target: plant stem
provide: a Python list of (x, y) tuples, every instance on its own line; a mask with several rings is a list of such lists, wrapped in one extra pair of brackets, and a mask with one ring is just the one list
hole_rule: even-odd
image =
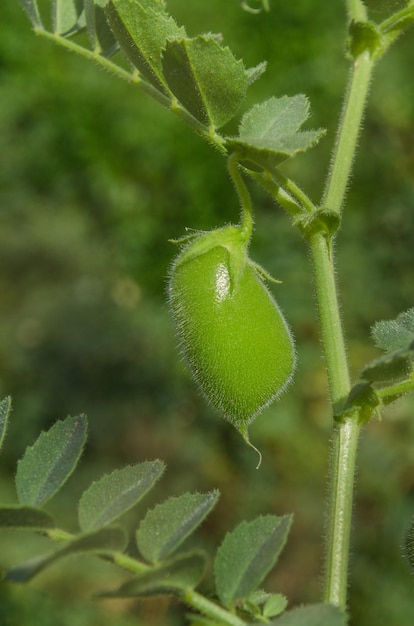
[(248, 174), (262, 186), (285, 210), (289, 215), (295, 218), (303, 214), (303, 208), (301, 204), (283, 189), (280, 185), (275, 182), (270, 174), (266, 172), (262, 173), (248, 171)]
[[(346, 599), (349, 549), (353, 496), (353, 489), (356, 455), (360, 427), (356, 419), (348, 419), (343, 423), (335, 425), (331, 442), (330, 461), (330, 484), (328, 508), (328, 520), (326, 530), (326, 547), (324, 573), (324, 600), (345, 609)], [(333, 414), (340, 408), (348, 394), (351, 386), (335, 282), (334, 269), (330, 247), (324, 235), (318, 232), (310, 240), (320, 321)]]
[(184, 602), (206, 616), (229, 626), (246, 626), (246, 623), (236, 615), (222, 608), (194, 590), (188, 590), (181, 596)]
[(364, 4), (361, 0), (346, 0), (347, 10), (348, 16), (350, 20), (361, 21), (365, 21), (367, 18), (367, 10)]
[(310, 199), (300, 188), (294, 181), (288, 178), (282, 174), (278, 169), (271, 173), (275, 182), (282, 187), (282, 189), (297, 201), (304, 211), (311, 212), (315, 211), (315, 207)]
[(386, 405), (403, 395), (409, 392), (414, 390), (414, 377), (409, 379), (391, 386), (376, 390), (376, 394), (383, 400)]
[(333, 262), (332, 251), (324, 234), (319, 232), (311, 237), (310, 243), (319, 313), (322, 339), (324, 347), (331, 403), (334, 414), (339, 409), (350, 391), (350, 378), (348, 368), (345, 344), (336, 288)]
[(251, 199), (249, 192), (239, 169), (238, 156), (237, 152), (233, 152), (228, 159), (228, 168), (229, 172), (238, 194), (241, 205), (241, 232), (246, 242), (250, 240), (253, 228), (253, 211)]
[(397, 12), (390, 17), (383, 21), (380, 25), (381, 32), (384, 34), (388, 34), (396, 30), (398, 35), (400, 30), (412, 24), (414, 20), (414, 6), (409, 6)]
[[(326, 533), (326, 548), (324, 570), (324, 601), (345, 609), (347, 601), (347, 582), (355, 468), (360, 426), (356, 418), (348, 419), (334, 426), (330, 452), (330, 484)], [(335, 281), (333, 253), (330, 243), (322, 233), (316, 233), (310, 240), (321, 329), (333, 414), (340, 408), (350, 390), (350, 378)], [(340, 213), (349, 180), (374, 63), (368, 52), (363, 52), (354, 62), (341, 116), (338, 133), (322, 205)], [(352, 18), (362, 17), (364, 6), (361, 2), (348, 2), (348, 11)]]
[(11, 398), (12, 397), (8, 396), (0, 401), (0, 450), (1, 448), (6, 434), (8, 423), (9, 418), (12, 408), (12, 403)]
[(354, 62), (342, 113), (330, 171), (322, 203), (324, 207), (340, 212), (351, 172), (352, 164), (356, 150), (357, 142), (367, 98), (374, 61), (368, 52), (363, 52)]
[(121, 552), (113, 552), (111, 555), (111, 560), (119, 566), (133, 573), (138, 574), (149, 570), (151, 568), (149, 566), (126, 554)]
[[(330, 474), (330, 483), (326, 542), (324, 596), (325, 601), (345, 608), (346, 600), (347, 580), (354, 477), (357, 446), (360, 428), (357, 421), (349, 419), (342, 424), (335, 425), (331, 443)], [(349, 393), (351, 386), (336, 287), (332, 255), (328, 242), (323, 234), (317, 232), (310, 241), (320, 321), (333, 414), (339, 409)]]
[[(356, 452), (360, 427), (357, 420), (348, 419), (342, 424), (335, 425), (331, 445), (331, 473), (329, 497), (329, 511), (326, 532), (325, 579), (324, 598), (326, 602), (346, 608), (346, 596), (349, 547)], [(343, 332), (336, 288), (332, 254), (326, 238), (322, 233), (316, 233), (310, 240), (317, 298), (319, 306), (320, 323), (325, 355), (332, 408), (334, 413), (340, 408), (347, 396), (351, 387)]]
[(324, 581), (324, 602), (336, 605), (345, 610), (347, 602), (347, 589), (350, 537), (352, 518), (354, 483), (357, 450), (360, 431), (360, 426), (357, 419), (348, 419), (342, 424), (335, 425), (331, 443), (331, 467), (328, 523), (326, 529), (326, 547)]

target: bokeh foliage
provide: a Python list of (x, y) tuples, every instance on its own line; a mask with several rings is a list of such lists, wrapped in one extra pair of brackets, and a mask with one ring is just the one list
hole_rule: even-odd
[[(319, 593), (320, 541), (330, 425), (306, 249), (283, 212), (252, 185), (257, 211), (252, 256), (284, 283), (274, 290), (295, 334), (300, 362), (295, 382), (280, 402), (267, 410), (252, 429), (251, 436), (265, 457), (258, 473), (254, 455), (197, 394), (178, 355), (164, 296), (168, 267), (177, 250), (167, 240), (182, 235), (186, 227), (206, 229), (237, 220), (238, 204), (221, 157), (166, 112), (136, 90), (34, 35), (17, 1), (5, 0), (0, 7), (0, 118), (0, 395), (12, 394), (15, 414), (2, 458), (1, 488), (6, 494), (14, 461), (44, 428), (66, 414), (88, 413), (91, 431), (84, 481), (89, 482), (86, 473), (159, 457), (170, 467), (156, 499), (190, 490), (221, 489), (222, 499), (201, 533), (206, 545), (218, 543), (230, 526), (259, 514), (295, 512), (290, 542), (271, 583), (292, 601), (315, 601)], [(337, 243), (344, 316), (354, 373), (378, 353), (368, 339), (370, 324), (413, 307), (414, 183), (414, 93), (411, 32), (394, 46), (377, 69), (344, 221)], [(317, 148), (286, 165), (287, 171), (317, 199), (321, 193), (348, 69), (343, 54), (345, 32), (343, 3), (324, 3), (323, 11), (310, 0), (271, 3), (271, 14), (252, 15), (241, 11), (237, 0), (186, 3), (182, 0), (169, 0), (170, 11), (192, 36), (201, 30), (221, 31), (231, 48), (249, 67), (267, 59), (269, 69), (252, 90), (247, 106), (272, 95), (306, 93), (312, 104), (311, 127), (327, 127), (328, 135)], [(413, 619), (412, 582), (399, 548), (414, 507), (414, 402), (400, 401), (381, 423), (369, 424), (362, 441), (356, 510), (351, 602), (352, 626), (410, 623)], [(36, 612), (51, 611), (51, 599), (42, 599), (46, 589), (54, 588), (62, 615), (75, 610), (64, 603), (92, 589), (96, 568), (79, 577), (76, 562), (67, 574), (58, 569), (49, 577), (39, 578), (40, 596), (27, 595)], [(159, 606), (118, 603), (112, 606), (119, 624), (131, 614), (141, 615), (142, 624), (164, 624), (167, 618)], [(2, 598), (2, 611), (24, 626), (32, 626), (30, 613), (23, 608), (21, 589)], [(73, 501), (60, 500), (56, 506), (67, 516), (82, 486), (70, 482)], [(170, 613), (171, 624), (183, 624), (179, 609)], [(10, 560), (6, 541), (1, 553)], [(383, 11), (387, 1), (374, 8)], [(36, 555), (36, 545), (26, 547)]]

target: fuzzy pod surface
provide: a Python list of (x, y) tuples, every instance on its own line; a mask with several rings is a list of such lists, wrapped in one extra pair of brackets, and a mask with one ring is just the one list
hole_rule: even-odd
[(295, 362), (294, 342), (285, 320), (276, 302), (263, 282), (264, 271), (250, 260), (247, 253), (247, 244), (239, 226), (230, 226), (198, 235), (182, 249), (172, 266), (168, 291), (169, 302), (182, 350), (192, 373), (207, 399), (223, 413), (225, 417), (235, 425), (243, 436), (247, 436), (247, 426), (262, 409), (279, 396), (291, 379)]

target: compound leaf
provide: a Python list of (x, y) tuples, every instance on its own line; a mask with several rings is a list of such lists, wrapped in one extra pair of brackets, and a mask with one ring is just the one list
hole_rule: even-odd
[(198, 36), (194, 38), (176, 38), (167, 42), (162, 58), (162, 66), (164, 75), (170, 89), (183, 106), (199, 121), (214, 128), (219, 128), (229, 121), (236, 113), (245, 96), (249, 82), (254, 77), (247, 73), (242, 62), (237, 60), (229, 49), (220, 45), (215, 35), (208, 34)]
[(22, 459), (18, 462), (16, 476), (16, 485), (19, 504), (35, 507), (42, 505), (48, 500), (62, 487), (77, 465), (86, 441), (87, 427), (87, 420), (85, 415), (74, 417), (69, 417), (54, 424), (47, 432), (43, 432), (32, 446), (28, 447)]
[(116, 470), (109, 474), (104, 475), (101, 479), (95, 482), (82, 494), (79, 504), (79, 523), (82, 531), (90, 531), (105, 526), (118, 518), (132, 507), (151, 489), (162, 474), (165, 467), (163, 462), (159, 460), (154, 460)]
[(151, 568), (126, 583), (116, 590), (98, 594), (101, 597), (128, 597), (178, 593), (192, 589), (198, 585), (204, 575), (206, 567), (206, 560), (204, 554), (200, 552), (191, 552), (193, 553), (179, 555), (173, 560), (164, 563), (160, 566)]
[(173, 18), (164, 11), (164, 3), (145, 0), (111, 0), (106, 6), (105, 11), (112, 30), (126, 56), (139, 71), (143, 77), (160, 91), (168, 94), (168, 89), (163, 74), (161, 60), (161, 53), (169, 37), (185, 37), (185, 30), (177, 25)]
[(243, 117), (239, 129), (239, 136), (227, 138), (226, 144), (229, 151), (237, 151), (243, 164), (254, 169), (262, 168), (270, 170), (286, 159), (306, 150), (316, 144), (325, 132), (324, 129), (304, 131), (298, 130), (309, 116), (309, 102), (306, 96), (301, 94), (290, 97), (284, 96), (279, 98), (273, 97), (252, 107)]
[(237, 601), (247, 599), (257, 588), (275, 564), (285, 544), (291, 523), (291, 515), (279, 517), (269, 515), (260, 517), (251, 522), (243, 522), (227, 535), (217, 552), (214, 564), (214, 569), (217, 593), (224, 606), (230, 607)]
[(165, 502), (158, 505), (147, 513), (141, 523), (137, 532), (137, 544), (142, 555), (151, 563), (156, 563), (168, 556), (186, 539), (205, 518), (215, 505), (219, 495), (218, 491), (212, 491), (206, 494), (187, 493), (177, 497), (170, 498)]

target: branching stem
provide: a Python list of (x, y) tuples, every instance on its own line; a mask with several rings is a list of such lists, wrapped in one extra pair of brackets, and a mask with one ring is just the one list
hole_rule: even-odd
[(397, 383), (391, 386), (376, 390), (377, 395), (387, 404), (407, 393), (414, 390), (414, 379), (413, 377), (407, 380)]
[(322, 206), (341, 213), (342, 206), (350, 176), (362, 120), (367, 98), (374, 62), (368, 52), (364, 52), (354, 62), (344, 103), (330, 170), (324, 196), (322, 202)]
[[(356, 418), (348, 418), (343, 423), (335, 425), (331, 442), (330, 469), (330, 481), (324, 576), (324, 600), (345, 609), (347, 601), (347, 587), (349, 552), (356, 456), (360, 427)], [(317, 233), (310, 242), (322, 336), (327, 369), (332, 409), (335, 415), (350, 391), (350, 378), (335, 281), (333, 250), (322, 233)], [(366, 102), (374, 63), (368, 53), (364, 52), (354, 61), (349, 87), (345, 99), (330, 170), (322, 205), (340, 214), (349, 179)], [(363, 17), (364, 5), (360, 2), (348, 2), (349, 13), (354, 19)]]

